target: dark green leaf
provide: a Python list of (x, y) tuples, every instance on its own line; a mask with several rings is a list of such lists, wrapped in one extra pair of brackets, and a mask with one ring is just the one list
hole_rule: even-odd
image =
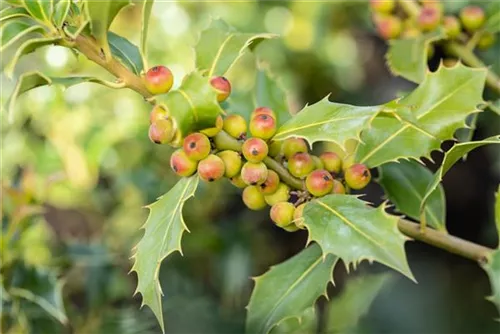
[(154, 203), (148, 206), (150, 212), (147, 220), (143, 227), (145, 231), (144, 235), (135, 248), (134, 259), (134, 264), (131, 270), (136, 272), (138, 277), (138, 285), (136, 291), (141, 294), (143, 299), (142, 305), (148, 305), (152, 310), (159, 322), (164, 333), (164, 325), (161, 301), (162, 292), (158, 276), (161, 263), (168, 255), (176, 251), (182, 254), (181, 245), (181, 240), (183, 232), (188, 230), (182, 216), (182, 209), (184, 204), (189, 198), (193, 196), (197, 188), (199, 179), (197, 175), (187, 178), (183, 178), (167, 193), (162, 196)]
[(267, 333), (282, 321), (291, 318), (297, 318), (302, 315), (304, 311), (312, 306), (318, 297), (326, 294), (326, 288), (329, 282), (333, 282), (333, 268), (338, 260), (336, 256), (328, 255), (324, 257), (319, 246), (314, 244), (282, 263), (273, 267), (265, 274), (255, 278), (255, 285), (247, 310), (248, 310), (246, 328), (246, 333)]
[(488, 108), (492, 111), (496, 113), (496, 114), (500, 116), (500, 99), (497, 99), (499, 100), (489, 102), (488, 104)]
[(51, 22), (51, 18), (54, 4), (53, 0), (21, 0), (24, 7), (29, 13), (32, 17), (42, 22), (50, 24)]
[[(408, 161), (402, 160), (397, 163), (393, 162), (385, 164), (379, 167), (379, 171), (380, 177), (378, 181), (383, 188), (385, 193), (390, 201), (395, 205), (398, 211), (416, 220), (420, 220), (420, 205), (425, 194), (428, 184), (432, 181), (433, 173), (423, 165), (415, 161)], [(432, 194), (429, 198), (428, 203), (425, 209), (426, 221), (428, 225), (442, 231), (446, 231), (445, 222), (445, 197), (443, 188), (440, 185)]]
[(386, 213), (383, 205), (377, 208), (368, 207), (367, 203), (351, 195), (329, 195), (310, 202), (304, 209), (304, 223), (309, 232), (309, 241), (316, 241), (322, 249), (324, 254), (334, 254), (344, 261), (347, 268), (351, 263), (355, 266), (363, 260), (376, 261), (395, 269), (411, 279), (414, 280), (406, 259), (404, 244), (407, 239), (398, 229), (397, 224), (399, 218)]
[(237, 32), (231, 27), (221, 20), (214, 20), (208, 28), (201, 33), (200, 39), (195, 49), (196, 53), (196, 66), (198, 70), (207, 71), (208, 77), (217, 76), (223, 76), (231, 67), (243, 54), (247, 48), (251, 47), (265, 39), (276, 37), (272, 34), (257, 34), (241, 33)]
[(138, 48), (128, 40), (112, 32), (108, 32), (108, 40), (112, 55), (117, 58), (122, 64), (128, 68), (137, 75), (139, 75), (143, 69), (143, 60), (140, 52)]
[(35, 37), (40, 37), (45, 30), (42, 26), (29, 19), (21, 18), (16, 19), (8, 21), (2, 28), (0, 52), (5, 50), (8, 47), (20, 40), (25, 36), (31, 33)]
[(61, 28), (63, 25), (69, 12), (72, 1), (73, 0), (61, 0), (56, 4), (54, 13), (53, 20), (54, 23), (57, 28)]
[(145, 60), (147, 52), (147, 40), (150, 17), (150, 16), (154, 2), (154, 0), (143, 0), (142, 5), (142, 21), (140, 51), (143, 57), (143, 62), (146, 63), (146, 60)]
[(0, 22), (3, 22), (13, 18), (20, 17), (30, 18), (29, 14), (24, 8), (20, 7), (7, 7), (0, 11)]

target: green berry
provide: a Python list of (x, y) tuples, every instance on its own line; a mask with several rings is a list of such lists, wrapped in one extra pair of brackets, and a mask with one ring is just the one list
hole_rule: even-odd
[(257, 186), (248, 186), (243, 190), (242, 197), (244, 203), (249, 209), (254, 210), (260, 210), (266, 207), (266, 203), (263, 195), (260, 191)]
[(336, 153), (332, 152), (323, 152), (320, 156), (321, 161), (323, 162), (324, 168), (326, 170), (332, 173), (336, 173), (337, 174), (341, 172), (342, 168), (342, 160)]
[(448, 38), (453, 39), (457, 38), (460, 34), (461, 32), (461, 26), (460, 22), (457, 17), (453, 16), (445, 16), (443, 22), (444, 28)]
[(314, 162), (311, 156), (307, 153), (298, 153), (291, 157), (288, 161), (288, 169), (291, 174), (296, 177), (301, 178), (306, 177), (309, 173), (313, 171), (314, 167)]
[(386, 40), (398, 38), (402, 31), (402, 24), (400, 19), (396, 17), (392, 16), (387, 16), (385, 17), (381, 17), (376, 20), (376, 27), (378, 32), (380, 36)]
[(171, 119), (158, 119), (150, 125), (148, 134), (151, 141), (157, 144), (163, 144), (171, 142), (173, 138), (175, 133)]
[(458, 60), (453, 58), (445, 58), (443, 61), (443, 65), (446, 67), (450, 68), (455, 66), (457, 64)]
[(201, 133), (192, 133), (185, 138), (183, 144), (183, 148), (186, 154), (190, 159), (194, 160), (199, 161), (207, 157), (210, 153), (211, 149), (211, 145), (210, 141), (207, 136)]
[(429, 6), (424, 6), (421, 10), (421, 11), (418, 18), (418, 24), (420, 28), (424, 31), (430, 31), (435, 29), (439, 26), (441, 19), (441, 12), (438, 8)]
[(243, 166), (241, 170), (241, 176), (243, 181), (248, 185), (259, 185), (265, 182), (267, 178), (268, 174), (268, 170), (265, 164), (261, 162), (255, 163), (250, 162), (246, 162)]
[(275, 224), (280, 227), (284, 227), (292, 224), (293, 216), (295, 209), (294, 205), (292, 203), (284, 202), (280, 202), (275, 204), (271, 208), (270, 213), (270, 217)]
[(484, 24), (485, 20), (485, 14), (482, 8), (477, 6), (472, 6), (472, 5), (463, 8), (460, 12), (460, 19), (463, 25), (468, 32), (473, 32), (477, 30)]
[(159, 65), (161, 66), (155, 66), (147, 71), (144, 77), (144, 83), (149, 92), (154, 95), (167, 93), (171, 88), (173, 84), (173, 76), (170, 70), (167, 67)]
[(282, 152), (286, 159), (289, 159), (297, 153), (306, 153), (308, 152), (308, 148), (307, 144), (304, 139), (300, 138), (288, 138), (283, 142), (282, 147)]
[(270, 116), (274, 119), (276, 120), (276, 115), (274, 111), (270, 108), (266, 107), (259, 107), (255, 109), (254, 110), (250, 115), (250, 119), (251, 119), (258, 115), (263, 114)]
[(187, 177), (192, 175), (196, 172), (198, 163), (199, 162), (189, 159), (186, 154), (181, 148), (172, 153), (170, 160), (170, 165), (172, 169), (176, 174), (180, 176)]
[(315, 170), (308, 175), (306, 179), (306, 187), (309, 192), (314, 196), (319, 197), (324, 196), (331, 192), (333, 188), (333, 178), (329, 172), (325, 170)]
[(296, 208), (294, 212), (293, 221), (296, 226), (301, 229), (305, 229), (303, 214), (303, 211), (307, 203), (302, 203), (304, 204), (301, 204)]
[(217, 156), (213, 154), (211, 154), (204, 159), (200, 161), (197, 168), (199, 177), (203, 180), (208, 182), (212, 182), (221, 178), (224, 176), (225, 170), (225, 166), (223, 160)]
[(200, 132), (204, 134), (209, 137), (213, 137), (215, 136), (222, 130), (223, 126), (223, 120), (222, 116), (219, 115), (216, 119), (216, 122), (214, 127), (201, 130)]
[(314, 162), (314, 168), (315, 170), (320, 169), (324, 169), (324, 165), (321, 159), (318, 157), (314, 155), (311, 155), (312, 158)]
[(252, 118), (249, 124), (249, 128), (250, 132), (253, 137), (261, 138), (266, 140), (273, 137), (277, 130), (277, 126), (275, 118), (272, 117), (266, 114), (258, 114)]
[(266, 203), (271, 206), (277, 203), (281, 202), (285, 202), (289, 200), (290, 196), (290, 190), (289, 186), (283, 183), (279, 183), (277, 191), (270, 195), (265, 195), (264, 198)]
[(235, 176), (231, 178), (230, 177), (230, 182), (235, 186), (238, 188), (242, 189), (246, 187), (247, 187), (247, 185), (243, 180), (241, 176), (241, 174)]
[(223, 160), (225, 167), (225, 172), (224, 176), (230, 178), (231, 178), (239, 174), (243, 165), (241, 156), (238, 152), (229, 150), (225, 150), (218, 153), (217, 152), (217, 156), (221, 158)]
[(282, 227), (282, 229), (288, 232), (295, 232), (299, 230), (299, 229), (296, 225), (292, 223), (292, 224)]
[(281, 141), (271, 141), (268, 146), (269, 148), (268, 156), (275, 157), (277, 156), (281, 153), (282, 143)]
[(343, 184), (339, 181), (335, 179), (333, 181), (333, 187), (331, 193), (334, 194), (345, 194), (346, 192), (346, 190)]
[(243, 143), (242, 148), (242, 152), (244, 156), (247, 161), (256, 163), (262, 161), (268, 154), (268, 147), (265, 141), (259, 138), (249, 138)]
[(359, 164), (354, 164), (347, 168), (344, 173), (344, 177), (347, 184), (350, 188), (358, 190), (363, 188), (370, 182), (371, 178), (371, 174), (368, 168), (365, 165), (357, 163)]
[(485, 50), (491, 47), (495, 42), (496, 38), (495, 34), (494, 34), (490, 32), (484, 32), (481, 36), (477, 44), (478, 48), (482, 50)]
[(211, 78), (210, 83), (215, 90), (217, 95), (216, 97), (218, 102), (222, 102), (226, 100), (229, 96), (231, 92), (231, 86), (230, 82), (226, 78), (222, 76)]
[(233, 137), (237, 139), (246, 139), (247, 124), (246, 120), (241, 115), (235, 114), (231, 114), (224, 119), (223, 124), (223, 130)]
[(260, 189), (263, 194), (265, 195), (269, 195), (275, 193), (277, 190), (280, 182), (280, 178), (276, 172), (272, 170), (268, 170), (268, 174), (266, 179), (265, 182), (260, 185)]
[(154, 123), (155, 121), (160, 120), (168, 119), (169, 116), (167, 111), (164, 106), (160, 105), (155, 105), (150, 114), (150, 124)]
[(372, 10), (378, 13), (382, 13), (386, 14), (391, 12), (395, 9), (396, 4), (395, 0), (370, 0), (370, 6)]

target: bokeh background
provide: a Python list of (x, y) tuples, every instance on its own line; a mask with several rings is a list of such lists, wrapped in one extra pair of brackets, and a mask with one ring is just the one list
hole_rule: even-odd
[[(177, 179), (169, 169), (170, 148), (151, 144), (147, 136), (149, 106), (133, 91), (115, 91), (93, 84), (82, 84), (63, 91), (56, 87), (41, 87), (19, 98), (14, 124), (9, 124), (2, 109), (1, 140), (2, 207), (2, 266), (0, 270), (2, 286), (14, 283), (48, 296), (64, 308), (69, 320), (64, 326), (33, 303), (17, 304), (2, 300), (2, 333), (159, 333), (160, 329), (148, 308), (139, 309), (141, 296), (132, 297), (136, 282), (135, 274), (129, 274), (131, 249), (142, 235), (140, 228), (147, 217), (145, 206), (170, 189)], [(172, 69), (177, 86), (194, 67), (193, 45), (212, 17), (220, 17), (243, 32), (268, 32), (280, 34), (282, 38), (262, 43), (253, 55), (247, 55), (228, 75), (236, 90), (243, 93), (252, 89), (254, 56), (265, 62), (290, 94), (291, 110), (295, 111), (330, 94), (330, 99), (342, 103), (369, 105), (385, 102), (413, 88), (413, 84), (392, 76), (385, 65), (386, 44), (375, 33), (366, 1), (289, 2), (269, 1), (221, 2), (174, 2), (158, 1), (154, 4), (150, 25), (148, 63), (164, 64)], [(245, 310), (253, 284), (249, 278), (264, 273), (269, 266), (283, 261), (304, 247), (307, 232), (288, 233), (273, 226), (266, 211), (252, 213), (244, 207), (238, 190), (224, 180), (209, 186), (202, 184), (195, 197), (185, 207), (185, 220), (191, 231), (183, 237), (184, 257), (174, 253), (163, 264), (160, 273), (167, 333), (243, 333)], [(357, 330), (361, 333), (499, 333), (500, 326), (491, 320), (498, 316), (494, 306), (484, 298), (491, 293), (486, 275), (475, 263), (416, 242), (406, 244), (410, 265), (419, 285), (397, 274), (376, 298)], [(447, 227), (452, 234), (488, 246), (494, 246), (493, 197), (500, 178), (500, 151), (485, 147), (471, 153), (466, 161), (458, 164), (444, 179), (447, 205)], [(19, 63), (16, 75), (34, 68), (53, 76), (89, 74), (110, 78), (102, 69), (62, 47), (49, 47), (26, 57)], [(138, 43), (140, 28), (140, 6), (130, 6), (121, 12), (110, 29)], [(381, 266), (364, 264), (348, 274), (341, 264), (335, 270), (336, 288), (330, 286), (330, 296), (336, 296), (351, 277), (368, 272), (389, 271)], [(480, 117), (474, 138), (483, 138), (498, 132), (500, 121), (492, 112), (484, 112)], [(500, 48), (498, 44), (480, 56), (498, 72), (500, 68)], [(368, 189), (367, 199), (377, 203), (384, 196), (379, 186), (372, 184)], [(2, 76), (1, 101), (5, 103), (15, 83)], [(470, 1), (445, 1), (448, 11), (457, 11)], [(437, 168), (442, 155), (434, 154), (436, 164), (428, 163), (431, 170)], [(438, 49), (430, 65), (436, 67), (441, 55)], [(321, 313), (327, 299), (320, 298), (320, 330), (323, 320)]]

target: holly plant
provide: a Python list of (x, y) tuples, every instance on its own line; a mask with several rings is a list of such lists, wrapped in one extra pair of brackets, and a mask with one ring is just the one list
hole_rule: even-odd
[[(375, 26), (382, 37), (388, 40), (387, 64), (393, 73), (419, 85), (399, 98), (375, 106), (360, 106), (337, 103), (326, 97), (293, 114), (289, 112), (286, 97), (272, 77), (262, 70), (264, 61), (256, 57), (256, 66), (264, 77), (246, 99), (243, 113), (232, 97), (232, 91), (239, 90), (226, 77), (229, 70), (260, 44), (279, 37), (270, 33), (240, 33), (222, 20), (214, 19), (201, 33), (194, 49), (196, 69), (182, 78), (174, 78), (170, 69), (163, 65), (147, 66), (147, 46), (148, 23), (153, 5), (152, 0), (132, 4), (143, 7), (140, 46), (108, 30), (111, 23), (124, 7), (131, 5), (128, 0), (79, 1), (5, 0), (9, 5), (0, 12), (2, 31), (1, 49), (17, 46), (3, 71), (11, 77), (21, 57), (42, 47), (53, 45), (66, 47), (99, 65), (115, 77), (114, 81), (92, 76), (51, 77), (39, 72), (22, 73), (6, 107), (10, 120), (15, 119), (16, 99), (22, 94), (43, 85), (71, 86), (87, 82), (104, 85), (112, 89), (130, 89), (141, 95), (151, 108), (149, 134), (152, 143), (176, 148), (170, 158), (170, 167), (179, 177), (178, 182), (151, 204), (143, 235), (132, 251), (133, 267), (138, 279), (136, 292), (142, 296), (142, 303), (152, 309), (163, 331), (169, 326), (164, 323), (159, 273), (162, 261), (174, 252), (182, 253), (182, 235), (189, 229), (183, 218), (183, 205), (196, 194), (199, 183), (211, 183), (226, 178), (241, 191), (242, 200), (249, 210), (269, 210), (269, 221), (285, 233), (307, 230), (308, 242), (301, 252), (254, 279), (255, 284), (247, 309), (246, 329), (248, 333), (267, 333), (277, 328), (288, 327), (300, 331), (300, 327), (314, 319), (314, 304), (319, 297), (327, 294), (327, 287), (333, 280), (333, 269), (341, 259), (346, 268), (357, 266), (363, 260), (384, 264), (415, 282), (405, 251), (405, 242), (414, 239), (476, 261), (490, 277), (492, 294), (489, 298), (500, 309), (500, 248), (492, 249), (457, 238), (448, 233), (445, 223), (445, 201), (441, 180), (454, 164), (477, 147), (500, 144), (500, 135), (471, 142), (476, 116), (488, 109), (498, 112), (499, 100), (485, 100), (484, 96), (499, 96), (500, 80), (474, 53), (475, 48), (489, 48), (500, 30), (500, 7), (495, 1), (487, 8), (472, 6), (462, 8), (456, 16), (446, 12), (439, 1), (370, 1)], [(363, 190), (372, 180), (383, 187), (388, 201), (376, 206), (363, 200)], [(446, 140), (455, 144), (445, 153), (441, 166), (434, 174), (422, 162), (422, 158), (429, 158)], [(366, 288), (347, 290), (346, 294), (360, 293), (358, 300), (372, 300), (385, 279), (373, 279)], [(438, 48), (446, 56), (435, 70), (430, 70), (426, 60)], [(329, 328), (342, 328), (343, 319), (335, 313), (327, 321)], [(496, 229), (500, 231), (500, 196), (496, 193)], [(332, 301), (332, 308), (346, 311), (341, 295)], [(467, 137), (456, 139), (456, 132), (463, 128), (468, 129)], [(380, 177), (371, 179), (375, 170)]]

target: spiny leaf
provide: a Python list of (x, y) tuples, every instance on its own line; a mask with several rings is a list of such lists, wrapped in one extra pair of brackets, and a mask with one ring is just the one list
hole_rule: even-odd
[(323, 256), (319, 245), (313, 244), (293, 257), (278, 265), (272, 267), (267, 273), (255, 278), (255, 285), (247, 310), (246, 333), (267, 333), (282, 321), (286, 319), (299, 317), (303, 312), (313, 304), (319, 296), (326, 294), (326, 289), (328, 282), (333, 281), (333, 268), (338, 260), (337, 256), (329, 255)]
[(322, 141), (333, 142), (342, 147), (344, 147), (346, 141), (350, 139), (358, 139), (361, 131), (366, 128), (374, 116), (384, 108), (382, 106), (366, 107), (361, 107), (330, 102), (326, 96), (324, 99), (312, 105), (306, 107), (299, 112), (291, 119), (279, 128), (273, 140), (283, 140), (292, 137), (301, 137), (308, 141), (311, 145), (315, 142)]
[(30, 16), (41, 22), (51, 24), (51, 19), (54, 6), (54, 0), (20, 0), (25, 9), (29, 12)]
[(1, 37), (0, 52), (4, 50), (24, 37), (31, 33), (32, 37), (38, 37), (42, 36), (45, 30), (42, 26), (36, 23), (30, 19), (22, 18), (17, 19), (8, 21), (2, 26), (1, 33)]
[(143, 60), (140, 52), (138, 48), (127, 39), (112, 32), (108, 32), (108, 40), (111, 52), (122, 64), (128, 68), (137, 75), (140, 75), (143, 68)]
[(386, 55), (387, 64), (394, 75), (401, 76), (411, 81), (418, 83), (422, 82), (429, 71), (427, 65), (427, 55), (430, 44), (434, 42), (445, 38), (446, 36), (445, 32), (441, 29), (412, 38), (394, 39), (389, 41), (389, 49)]
[(288, 318), (284, 320), (278, 325), (273, 328), (270, 334), (314, 334), (318, 332), (317, 328), (318, 326), (318, 318), (315, 311), (315, 307), (310, 307), (303, 311), (299, 318)]
[(61, 0), (56, 4), (54, 13), (53, 20), (54, 23), (57, 28), (61, 28), (62, 27), (69, 12), (72, 1), (73, 0)]
[(476, 141), (456, 144), (450, 150), (445, 153), (441, 167), (438, 169), (430, 183), (429, 183), (422, 200), (420, 208), (420, 212), (424, 211), (427, 205), (427, 202), (434, 191), (438, 186), (444, 176), (451, 167), (465, 155), (476, 148), (489, 144), (500, 144), (500, 134), (480, 141)]
[(500, 116), (500, 99), (497, 99), (499, 100), (489, 102), (488, 104), (488, 108), (495, 113)]
[(366, 203), (354, 196), (348, 195), (329, 195), (310, 202), (304, 209), (304, 223), (309, 232), (309, 241), (317, 242), (325, 255), (334, 254), (344, 261), (348, 269), (351, 263), (355, 266), (363, 260), (376, 261), (386, 265), (398, 271), (413, 280), (413, 276), (408, 266), (404, 248), (404, 244), (407, 239), (397, 228), (398, 217), (387, 214), (383, 205), (378, 208), (369, 207)]
[(241, 33), (236, 31), (222, 20), (214, 20), (208, 28), (202, 32), (198, 43), (195, 49), (196, 53), (196, 66), (198, 70), (206, 70), (208, 77), (217, 76), (223, 76), (231, 67), (243, 54), (247, 48), (254, 46), (263, 40), (276, 37), (276, 35), (270, 34), (259, 34)]
[(144, 65), (145, 64), (146, 64), (147, 44), (148, 29), (149, 27), (150, 16), (154, 2), (154, 0), (144, 0), (142, 4), (142, 15), (141, 36), (140, 51), (142, 55)]
[(30, 18), (29, 14), (24, 8), (20, 7), (9, 7), (2, 9), (0, 12), (0, 22), (2, 22), (15, 18), (21, 17)]
[(199, 180), (197, 175), (187, 178), (183, 178), (167, 193), (162, 196), (154, 203), (148, 206), (150, 212), (147, 220), (143, 227), (145, 231), (144, 235), (135, 248), (134, 259), (134, 264), (131, 270), (137, 273), (138, 281), (138, 285), (135, 293), (141, 293), (143, 300), (141, 305), (148, 305), (155, 315), (159, 322), (163, 332), (165, 331), (163, 318), (161, 298), (163, 294), (161, 288), (158, 277), (161, 263), (167, 256), (176, 251), (182, 254), (181, 243), (182, 235), (184, 231), (189, 231), (183, 219), (182, 214), (183, 205), (189, 198), (193, 196), (197, 188)]
[(326, 319), (327, 317), (325, 333), (356, 333), (356, 327), (359, 321), (369, 310), (372, 303), (384, 286), (390, 283), (393, 276), (387, 273), (382, 274), (370, 275), (357, 277), (348, 281), (342, 293), (330, 301), (327, 307)]
[[(415, 161), (406, 161), (402, 160), (397, 163), (394, 162), (385, 164), (379, 167), (379, 172), (380, 176), (378, 182), (383, 188), (385, 193), (390, 201), (395, 205), (398, 211), (416, 220), (420, 220), (420, 206), (426, 191), (428, 185), (431, 181), (433, 176), (432, 172), (423, 165)], [(438, 230), (446, 231), (445, 222), (445, 197), (443, 188), (440, 184), (429, 198), (428, 203), (425, 209), (426, 221), (428, 225)]]
[(378, 117), (373, 120), (370, 128), (361, 133), (361, 142), (356, 149), (355, 161), (374, 167), (390, 161), (395, 161), (401, 158), (410, 158), (429, 157), (432, 150), (439, 149), (441, 142), (452, 138), (457, 129), (465, 126), (465, 120), (468, 115), (478, 111), (477, 106), (483, 102), (482, 95), (486, 77), (486, 70), (469, 68), (459, 64), (452, 68), (440, 67), (437, 72), (428, 74), (424, 82), (409, 95), (398, 101), (400, 108), (409, 108), (415, 117), (416, 122), (402, 122), (394, 118)]
[[(500, 249), (496, 249), (495, 251), (488, 256), (488, 263), (482, 266), (486, 272), (489, 278), (492, 292), (491, 296), (487, 297), (488, 300), (495, 304), (500, 314)], [(497, 321), (500, 321), (500, 315), (498, 319), (497, 317)]]

